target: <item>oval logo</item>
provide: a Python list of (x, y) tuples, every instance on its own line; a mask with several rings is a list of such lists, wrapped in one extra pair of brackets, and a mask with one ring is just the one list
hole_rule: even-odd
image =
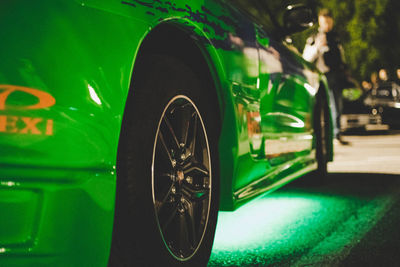
[[(54, 105), (56, 101), (54, 97), (48, 93), (40, 90), (26, 87), (11, 85), (0, 85), (0, 110), (10, 109), (19, 110), (26, 110), (41, 109), (50, 107)], [(30, 105), (22, 106), (18, 105), (18, 106), (7, 105), (6, 103), (9, 96), (13, 93), (18, 91), (26, 93), (31, 95), (37, 98), (38, 102), (34, 104)]]

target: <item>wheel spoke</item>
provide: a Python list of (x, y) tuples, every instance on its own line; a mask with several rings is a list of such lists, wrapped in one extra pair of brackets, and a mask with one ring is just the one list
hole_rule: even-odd
[(193, 172), (203, 174), (201, 175), (209, 176), (209, 172), (207, 168), (204, 165), (197, 162), (196, 162), (194, 163), (193, 163), (188, 166), (183, 171), (185, 175)]
[(196, 112), (195, 112), (192, 117), (193, 119), (193, 127), (192, 138), (191, 140), (189, 150), (190, 148), (191, 155), (195, 155), (196, 142), (197, 136), (197, 135), (198, 117)]
[[(178, 210), (178, 206), (175, 202), (174, 206), (170, 212), (170, 213), (166, 219), (164, 221), (160, 222), (161, 226), (163, 232), (165, 232), (168, 227), (176, 216)], [(161, 209), (158, 215), (160, 218), (161, 216)]]
[[(185, 214), (180, 214), (179, 231), (179, 247), (181, 252), (186, 251), (188, 248), (188, 244), (190, 245), (188, 230), (186, 221)], [(183, 254), (182, 256), (184, 256)]]
[(168, 177), (171, 181), (172, 179), (171, 177), (173, 176), (169, 173), (160, 171), (161, 170), (157, 170), (156, 174), (155, 172), (155, 177)]
[(171, 194), (172, 188), (174, 188), (174, 184), (173, 182), (165, 194), (161, 201), (157, 201), (158, 205), (156, 208), (157, 208), (157, 212), (159, 212), (165, 204)]
[(165, 115), (163, 118), (163, 120), (164, 122), (167, 127), (167, 128), (169, 131), (169, 133), (171, 137), (175, 143), (177, 148), (179, 148), (179, 142), (176, 135), (174, 130), (169, 120)]
[(164, 137), (160, 129), (158, 136), (162, 144), (163, 150), (167, 155), (172, 167), (173, 167), (174, 164), (173, 163), (172, 154), (171, 156), (170, 150), (166, 144)]
[(189, 232), (191, 239), (191, 246), (192, 244), (193, 248), (197, 241), (197, 237), (195, 219), (194, 208), (192, 203), (188, 202), (187, 203), (187, 209), (186, 216)]
[[(182, 133), (182, 142), (187, 148), (188, 143), (188, 139), (191, 126), (192, 123), (191, 123), (193, 115), (194, 114), (190, 112), (192, 108), (189, 106), (190, 107), (186, 107), (186, 109), (190, 108), (190, 110), (188, 111), (186, 111), (186, 116), (185, 114), (184, 118), (188, 118), (183, 122)], [(187, 114), (188, 113), (190, 114)]]

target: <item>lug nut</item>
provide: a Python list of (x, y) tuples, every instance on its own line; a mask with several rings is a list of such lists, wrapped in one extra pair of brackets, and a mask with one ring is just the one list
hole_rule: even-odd
[(186, 182), (190, 184), (194, 183), (193, 182), (193, 178), (191, 176), (187, 176), (186, 178)]
[(184, 213), (185, 211), (185, 209), (183, 205), (179, 205), (178, 210), (180, 213)]

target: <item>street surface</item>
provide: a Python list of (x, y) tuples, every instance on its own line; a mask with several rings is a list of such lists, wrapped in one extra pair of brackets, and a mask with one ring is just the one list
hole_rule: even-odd
[(373, 133), (345, 136), (345, 140), (352, 144), (345, 146), (335, 143), (335, 161), (329, 165), (328, 182), (321, 186), (308, 186), (302, 178), (268, 195), (260, 198), (242, 207), (234, 212), (220, 212), (213, 252), (208, 266), (400, 266), (400, 132), (391, 132)]

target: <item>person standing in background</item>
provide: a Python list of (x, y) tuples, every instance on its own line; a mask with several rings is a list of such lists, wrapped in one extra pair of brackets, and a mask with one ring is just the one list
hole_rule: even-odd
[(340, 119), (343, 108), (342, 90), (347, 86), (348, 80), (346, 73), (346, 66), (344, 62), (343, 51), (337, 33), (333, 30), (334, 22), (331, 12), (327, 9), (321, 9), (318, 15), (318, 20), (319, 26), (318, 33), (308, 38), (303, 53), (304, 60), (315, 63), (317, 68), (326, 76), (330, 90), (331, 108), (337, 112), (332, 112), (334, 117), (335, 130), (334, 133), (337, 140), (342, 144), (347, 144), (349, 143), (344, 141), (341, 134)]
[(372, 72), (370, 76), (371, 83), (372, 85), (372, 89), (377, 88), (378, 86), (378, 76), (377, 72)]

